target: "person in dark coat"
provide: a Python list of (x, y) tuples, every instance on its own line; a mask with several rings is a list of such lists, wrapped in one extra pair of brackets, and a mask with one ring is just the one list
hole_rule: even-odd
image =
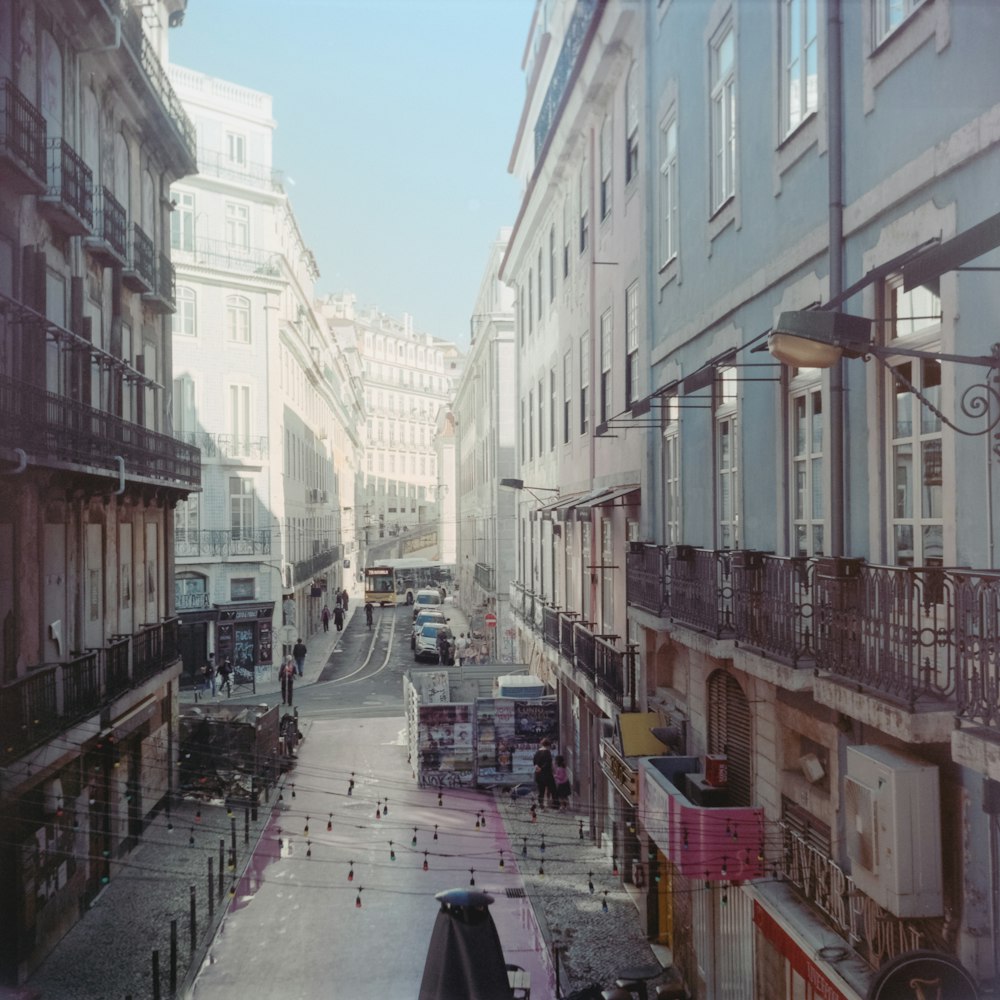
[(284, 661), (279, 669), (279, 678), (281, 686), (282, 698), (282, 704), (292, 706), (293, 687), (296, 670), (294, 662), (291, 656), (286, 656)]
[(339, 603), (335, 606), (334, 613), (334, 621), (338, 632), (343, 631), (344, 619), (344, 609)]
[(321, 618), (323, 626), (324, 632), (328, 632), (331, 613), (328, 605), (324, 605), (321, 614)]
[(300, 637), (297, 641), (292, 650), (292, 656), (294, 660), (295, 669), (299, 677), (303, 676), (305, 658), (307, 654), (307, 648)]
[(551, 745), (549, 738), (543, 738), (533, 758), (534, 775), (540, 808), (545, 808), (545, 797), (548, 792), (551, 805), (558, 808), (557, 793), (553, 769), (553, 757), (550, 749)]

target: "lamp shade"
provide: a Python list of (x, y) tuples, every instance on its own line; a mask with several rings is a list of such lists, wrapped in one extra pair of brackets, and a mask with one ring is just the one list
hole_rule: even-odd
[(769, 335), (767, 343), (768, 349), (772, 356), (785, 365), (802, 368), (829, 368), (838, 362), (844, 353), (839, 346), (824, 343), (787, 333), (774, 332)]
[(828, 368), (837, 362), (841, 356), (856, 357), (862, 356), (870, 345), (871, 320), (833, 311), (807, 310), (782, 312), (768, 339), (768, 349), (773, 356), (785, 364), (801, 367)]

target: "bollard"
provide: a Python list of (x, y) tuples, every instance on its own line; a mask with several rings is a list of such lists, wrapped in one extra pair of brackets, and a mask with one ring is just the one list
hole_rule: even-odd
[(170, 949), (169, 988), (172, 995), (176, 993), (177, 983), (177, 964), (178, 960), (177, 949), (177, 920), (173, 918), (170, 922)]
[(258, 799), (259, 791), (257, 784), (256, 776), (254, 774), (251, 778), (251, 820), (256, 822), (258, 818)]
[(196, 890), (194, 885), (189, 886), (190, 900), (190, 950), (193, 955), (196, 947), (197, 933), (196, 900)]
[(152, 978), (153, 1000), (160, 1000), (161, 995), (159, 961), (159, 950), (152, 950)]
[(225, 862), (225, 842), (223, 838), (219, 839), (219, 860), (218, 883), (218, 892), (220, 899), (223, 893), (223, 882)]
[(250, 812), (249, 808), (245, 808), (244, 819), (244, 843), (249, 845), (250, 839)]
[(235, 874), (237, 860), (236, 839), (236, 821), (235, 817), (231, 817), (231, 854), (230, 865), (235, 876)]
[(214, 881), (213, 870), (213, 859), (211, 855), (207, 859), (208, 864), (207, 885), (208, 910), (210, 923), (214, 915), (214, 900), (213, 885)]

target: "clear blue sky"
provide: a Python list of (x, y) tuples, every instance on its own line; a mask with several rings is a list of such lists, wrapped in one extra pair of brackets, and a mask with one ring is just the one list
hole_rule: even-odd
[(417, 329), (467, 346), (469, 321), (490, 244), (501, 226), (514, 224), (519, 201), (518, 183), (506, 171), (523, 102), (524, 81), (520, 65), (535, 0), (190, 0), (183, 25), (170, 33), (171, 62), (272, 94), (276, 121), (274, 165), (295, 181), (287, 188), (302, 232), (321, 269), (318, 292), (354, 291), (360, 305), (374, 305), (398, 317), (409, 311)]

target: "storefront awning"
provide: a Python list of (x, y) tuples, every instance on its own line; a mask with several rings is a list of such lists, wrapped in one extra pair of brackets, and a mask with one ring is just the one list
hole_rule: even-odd
[[(636, 484), (623, 485), (603, 488), (584, 495), (581, 499), (571, 505), (579, 510), (605, 506), (626, 506), (639, 504), (640, 485)], [(635, 493), (634, 499), (630, 496)]]

